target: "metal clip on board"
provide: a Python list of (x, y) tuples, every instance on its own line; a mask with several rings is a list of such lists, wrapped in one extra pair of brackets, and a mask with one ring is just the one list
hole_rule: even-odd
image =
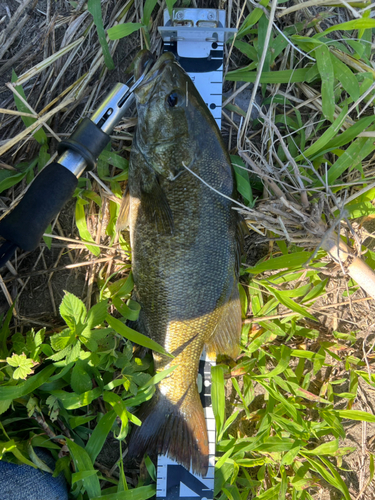
[[(225, 10), (177, 8), (173, 10), (171, 19), (168, 10), (164, 10), (164, 26), (158, 28), (164, 42), (164, 51), (171, 51), (190, 77), (214, 117), (220, 130), (221, 118), (224, 44), (230, 36), (237, 32), (237, 29), (226, 28), (226, 14)], [(188, 500), (213, 500), (214, 488), (215, 440), (215, 420), (212, 408), (210, 389), (211, 385), (211, 366), (216, 364), (203, 354), (200, 361), (198, 380), (202, 404), (204, 410), (209, 442), (209, 466), (206, 476), (202, 477), (186, 469), (165, 455), (158, 455), (156, 499), (175, 500), (181, 499)]]
[(0, 268), (12, 257), (18, 247), (26, 251), (31, 251), (36, 249), (46, 228), (72, 196), (77, 185), (80, 176), (86, 168), (93, 169), (98, 157), (110, 140), (110, 134), (115, 126), (122, 118), (134, 101), (133, 91), (143, 79), (144, 73), (131, 87), (118, 82), (91, 117), (83, 119), (73, 134), (67, 139), (60, 142), (58, 146), (59, 159), (44, 168), (32, 183), (19, 204), (5, 217), (0, 222), (0, 236), (5, 240), (0, 248)]

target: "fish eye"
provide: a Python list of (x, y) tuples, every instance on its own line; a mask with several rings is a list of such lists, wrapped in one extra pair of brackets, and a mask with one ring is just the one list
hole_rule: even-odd
[(173, 92), (167, 96), (166, 100), (169, 106), (170, 107), (174, 107), (177, 105), (178, 101), (178, 94), (175, 92)]

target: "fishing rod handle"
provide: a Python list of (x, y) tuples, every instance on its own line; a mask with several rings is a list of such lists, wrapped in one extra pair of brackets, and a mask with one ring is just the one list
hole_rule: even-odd
[(78, 182), (77, 178), (73, 173), (55, 161), (42, 170), (32, 183), (22, 199), (16, 207), (4, 218), (0, 222), (0, 236), (26, 251), (31, 251), (37, 248), (39, 244), (43, 234), (48, 226), (64, 206), (72, 197)]

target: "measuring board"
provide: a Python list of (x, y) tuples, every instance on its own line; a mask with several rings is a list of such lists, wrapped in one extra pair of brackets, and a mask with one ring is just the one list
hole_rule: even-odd
[[(226, 28), (226, 14), (225, 10), (205, 9), (190, 9), (178, 8), (173, 10), (171, 19), (167, 9), (164, 12), (164, 26), (158, 28), (164, 42), (164, 52), (169, 51), (173, 53), (179, 63), (189, 75), (220, 128), (221, 121), (224, 44), (228, 37), (238, 30)], [(198, 379), (198, 386), (205, 415), (209, 442), (209, 465), (207, 474), (203, 477), (190, 471), (167, 456), (159, 455), (157, 469), (157, 490), (156, 495), (157, 499), (174, 500), (209, 500), (213, 499), (216, 431), (211, 399), (211, 368), (215, 363), (203, 354), (200, 361)]]
[(157, 474), (157, 486), (156, 497), (168, 500), (177, 500), (182, 498), (185, 500), (193, 500), (202, 499), (213, 500), (214, 480), (215, 450), (215, 420), (212, 408), (211, 395), (211, 366), (215, 366), (215, 362), (209, 359), (204, 352), (201, 357), (199, 364), (199, 369), (197, 382), (206, 422), (208, 434), (209, 446), (209, 465), (207, 474), (203, 478), (182, 466), (167, 456), (163, 455), (158, 455)]
[(225, 10), (205, 9), (188, 9), (180, 8), (173, 11), (171, 20), (167, 8), (164, 12), (164, 26), (158, 28), (164, 42), (164, 51), (173, 52), (179, 63), (189, 75), (203, 99), (213, 115), (219, 128), (221, 128), (222, 88), (223, 80), (223, 68), (224, 42), (232, 35), (238, 31), (233, 28), (226, 28), (226, 14)]

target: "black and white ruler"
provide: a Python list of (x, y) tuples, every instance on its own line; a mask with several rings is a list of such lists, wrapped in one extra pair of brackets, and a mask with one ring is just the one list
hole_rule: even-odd
[(193, 473), (167, 456), (163, 455), (158, 455), (157, 474), (157, 488), (156, 497), (159, 499), (174, 500), (182, 499), (187, 500), (213, 500), (214, 482), (215, 448), (216, 435), (215, 434), (215, 420), (212, 408), (211, 395), (211, 366), (215, 365), (215, 361), (209, 360), (204, 351), (200, 360), (197, 383), (205, 416), (208, 434), (209, 446), (209, 465), (207, 474), (203, 477)]
[(221, 126), (221, 114), (222, 98), (224, 42), (238, 30), (231, 28), (226, 28), (226, 14), (225, 10), (176, 8), (173, 12), (171, 20), (167, 8), (164, 12), (164, 26), (158, 28), (164, 42), (164, 51), (170, 51), (174, 53), (179, 63), (189, 75), (214, 117), (220, 130)]
[[(226, 14), (225, 10), (177, 8), (173, 10), (171, 19), (167, 9), (164, 12), (164, 26), (158, 28), (164, 42), (164, 50), (173, 52), (179, 63), (189, 75), (216, 121), (220, 130), (221, 120), (224, 44), (227, 39), (238, 30), (226, 27)], [(203, 353), (200, 362), (198, 381), (203, 409), (205, 414), (209, 441), (209, 468), (206, 476), (202, 477), (196, 474), (177, 463), (167, 456), (159, 455), (157, 469), (157, 499), (174, 500), (213, 500), (216, 431), (211, 399), (211, 368), (215, 363)]]

